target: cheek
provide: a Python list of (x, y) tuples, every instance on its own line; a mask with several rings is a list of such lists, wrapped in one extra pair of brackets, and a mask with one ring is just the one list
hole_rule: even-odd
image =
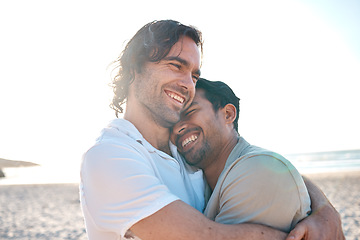
[(217, 121), (216, 120), (215, 116), (214, 119), (209, 119), (211, 118), (205, 119), (207, 120), (203, 122), (204, 129), (206, 129), (207, 138), (208, 137), (214, 137), (218, 138), (218, 136), (222, 134), (222, 132), (221, 123)]

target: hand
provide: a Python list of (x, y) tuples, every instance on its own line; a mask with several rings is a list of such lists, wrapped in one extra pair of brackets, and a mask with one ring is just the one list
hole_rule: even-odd
[(286, 240), (346, 240), (342, 230), (341, 218), (338, 212), (330, 205), (326, 205), (318, 209), (309, 216), (296, 225), (294, 229), (290, 232)]

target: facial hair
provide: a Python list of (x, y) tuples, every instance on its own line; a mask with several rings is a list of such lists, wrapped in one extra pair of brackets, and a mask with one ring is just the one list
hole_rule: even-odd
[(165, 94), (163, 88), (164, 86), (160, 87), (157, 79), (152, 78), (151, 74), (146, 78), (139, 78), (133, 83), (135, 88), (135, 96), (148, 111), (152, 119), (159, 125), (163, 127), (168, 128), (172, 127), (174, 124), (180, 120), (180, 112), (170, 108), (167, 103), (169, 100)]
[(209, 142), (205, 140), (202, 144), (202, 145), (198, 150), (194, 149), (192, 149), (189, 151), (185, 153), (183, 153), (185, 160), (189, 165), (194, 166), (201, 168), (203, 168), (207, 165), (206, 161), (208, 158), (208, 156), (210, 153), (211, 148), (210, 147)]

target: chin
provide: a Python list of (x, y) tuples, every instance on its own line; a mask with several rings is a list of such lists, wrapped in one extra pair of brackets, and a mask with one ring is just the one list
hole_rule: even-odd
[(190, 165), (192, 166), (199, 167), (199, 164), (202, 160), (195, 157), (196, 156), (191, 156), (191, 154), (183, 154), (184, 157), (186, 162)]
[(180, 119), (180, 114), (178, 113), (176, 114), (164, 114), (158, 119), (159, 123), (163, 123), (161, 125), (164, 127), (169, 128), (173, 127)]

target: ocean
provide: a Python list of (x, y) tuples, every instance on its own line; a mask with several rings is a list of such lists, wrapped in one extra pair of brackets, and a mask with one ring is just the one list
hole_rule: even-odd
[(353, 171), (360, 171), (360, 150), (345, 150), (341, 151), (317, 152), (312, 153), (292, 154), (285, 155), (286, 158), (293, 163), (296, 168), (303, 174), (314, 173), (319, 173)]
[[(352, 171), (360, 171), (360, 150), (347, 150), (345, 151), (319, 152), (311, 153), (293, 154), (283, 155), (290, 161), (291, 161), (301, 174), (324, 173), (328, 173)], [(7, 168), (2, 169), (6, 176), (6, 177), (0, 179), (0, 185), (25, 184), (40, 184), (63, 183), (79, 183), (80, 179), (79, 174), (80, 170), (80, 166), (62, 166), (48, 165), (46, 166), (27, 167)]]

